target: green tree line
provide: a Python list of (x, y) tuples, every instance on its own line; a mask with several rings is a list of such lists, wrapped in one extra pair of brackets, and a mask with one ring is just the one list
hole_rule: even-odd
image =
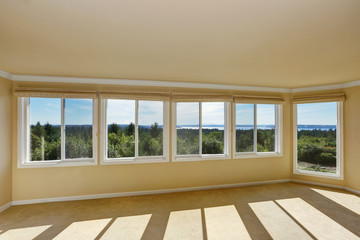
[[(122, 127), (114, 122), (108, 128), (108, 158), (135, 157), (135, 127), (134, 123), (130, 123), (127, 127)], [(159, 156), (163, 155), (163, 130), (156, 122), (150, 126), (150, 128), (139, 126), (138, 132), (139, 140), (138, 142), (139, 156)]]
[[(61, 126), (54, 126), (48, 123), (41, 125), (39, 121), (38, 123), (30, 126), (30, 153), (32, 161), (55, 160), (61, 159)], [(65, 127), (65, 154), (67, 159), (80, 158), (92, 158), (92, 126), (86, 125), (71, 125)]]
[(313, 129), (315, 130), (298, 130), (298, 162), (305, 162), (323, 166), (336, 167), (336, 130), (331, 129), (329, 130)]
[[(325, 166), (336, 167), (336, 130), (325, 130), (316, 129), (312, 130), (298, 130), (298, 162), (303, 162)], [(61, 158), (61, 130), (60, 126), (54, 126), (48, 123), (42, 125), (39, 123), (30, 126), (31, 141), (30, 142), (31, 161), (52, 160), (57, 160)], [(65, 148), (66, 158), (87, 158), (92, 157), (92, 126), (86, 125), (71, 125), (65, 127)], [(114, 123), (108, 127), (108, 158), (135, 157), (135, 126), (132, 122), (127, 127), (122, 127)], [(158, 156), (163, 155), (163, 130), (156, 122), (149, 127), (143, 127), (139, 126), (139, 156)], [(177, 129), (177, 155), (194, 154), (199, 154), (199, 130), (193, 129)], [(202, 154), (224, 154), (224, 131), (217, 129), (202, 129)], [(258, 129), (257, 134), (257, 152), (263, 152), (274, 151), (275, 147), (275, 129)], [(252, 152), (254, 139), (253, 130), (236, 129), (236, 152)]]
[[(271, 152), (275, 151), (275, 129), (257, 129), (257, 152)], [(254, 130), (252, 129), (237, 129), (236, 132), (236, 152), (253, 152), (254, 150)]]

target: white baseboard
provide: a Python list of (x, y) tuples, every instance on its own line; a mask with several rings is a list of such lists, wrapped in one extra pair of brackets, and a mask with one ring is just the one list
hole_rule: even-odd
[(344, 187), (344, 190), (348, 191), (355, 194), (360, 195), (360, 190), (356, 190), (348, 187)]
[(291, 182), (303, 184), (313, 185), (318, 186), (326, 187), (336, 189), (346, 190), (347, 191), (355, 194), (360, 195), (360, 191), (355, 189), (350, 188), (345, 186), (337, 185), (327, 184), (315, 182), (309, 181), (300, 180), (292, 179)]
[(218, 185), (206, 186), (183, 188), (169, 189), (128, 192), (101, 194), (88, 195), (74, 196), (51, 198), (36, 199), (24, 200), (17, 200), (7, 204), (0, 208), (0, 212), (3, 211), (13, 205), (19, 205), (32, 204), (54, 202), (85, 200), (107, 198), (122, 197), (135, 196), (156, 194), (160, 194), (182, 192), (193, 191), (206, 190), (217, 189), (232, 188), (250, 186), (270, 184), (283, 183), (287, 183), (291, 182), (296, 183), (312, 185), (344, 190), (360, 195), (360, 191), (350, 188), (343, 186), (328, 184), (292, 179), (283, 179), (279, 180), (275, 180), (254, 182)]
[(0, 206), (0, 213), (11, 207), (13, 204), (14, 203), (10, 202), (2, 206)]
[(339, 189), (344, 189), (344, 186), (339, 185), (335, 185), (322, 183), (315, 182), (302, 180), (292, 179), (291, 182), (304, 184), (313, 185), (319, 186), (332, 188)]
[(85, 200), (93, 199), (110, 198), (119, 197), (136, 196), (143, 195), (160, 194), (181, 192), (194, 191), (215, 189), (230, 188), (234, 188), (239, 187), (260, 185), (269, 184), (283, 183), (287, 183), (291, 181), (290, 179), (284, 179), (280, 180), (276, 180), (253, 182), (244, 183), (228, 184), (220, 185), (204, 186), (184, 188), (169, 189), (157, 190), (139, 191), (133, 192), (126, 192), (116, 193), (102, 194), (88, 195), (74, 196), (51, 198), (36, 199), (24, 200), (17, 200), (12, 202), (13, 205), (20, 205), (41, 203), (54, 202), (68, 201)]

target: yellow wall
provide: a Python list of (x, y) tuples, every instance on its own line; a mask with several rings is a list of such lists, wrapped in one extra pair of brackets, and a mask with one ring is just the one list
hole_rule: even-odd
[[(282, 95), (286, 100), (283, 111), (283, 157), (245, 159), (168, 163), (105, 165), (77, 167), (36, 168), (18, 169), (16, 147), (13, 147), (13, 200), (21, 200), (83, 195), (165, 189), (192, 187), (225, 184), (284, 179), (296, 179), (350, 187), (354, 189), (360, 190), (360, 176), (358, 172), (360, 168), (360, 163), (357, 151), (359, 141), (360, 125), (360, 112), (358, 108), (360, 101), (360, 87), (355, 87), (344, 90), (339, 90), (320, 92), (325, 93), (344, 91), (347, 95), (347, 99), (344, 104), (344, 118), (345, 168), (344, 173), (345, 180), (337, 180), (292, 174), (292, 135), (293, 126), (292, 111), (290, 101), (290, 94), (266, 93), (254, 93), (258, 95)], [(134, 87), (99, 85), (43, 83), (27, 83), (15, 82), (13, 86), (26, 86), (57, 87), (77, 89), (114, 90), (145, 90), (140, 87)], [(181, 89), (146, 87), (146, 90), (190, 92), (201, 92), (235, 94), (243, 94), (245, 92), (220, 90), (188, 89)], [(17, 120), (17, 111), (16, 98), (13, 96), (13, 122)], [(13, 144), (16, 146), (17, 126), (13, 124)], [(246, 94), (254, 94), (247, 91)]]
[(11, 141), (12, 137), (11, 128), (12, 121), (11, 120), (12, 115), (11, 106), (12, 95), (11, 88), (12, 90), (12, 85), (11, 81), (4, 79), (0, 79), (0, 141), (0, 207), (12, 201), (12, 177), (11, 156), (11, 152), (12, 146)]
[(346, 97), (347, 99), (344, 104), (344, 132), (345, 140), (344, 138), (345, 152), (345, 165), (344, 169), (345, 173), (345, 182), (346, 186), (360, 191), (360, 87), (354, 87), (345, 89)]
[[(202, 186), (282, 179), (289, 179), (291, 166), (290, 155), (290, 113), (289, 104), (285, 104), (283, 124), (284, 135), (283, 156), (279, 157), (251, 159), (221, 160), (194, 162), (138, 164), (114, 165), (103, 165), (79, 167), (67, 167), (20, 169), (16, 167), (17, 162), (16, 149), (14, 149), (13, 166), (13, 200), (20, 200), (69, 196), (149, 190), (167, 189)], [(51, 87), (63, 87), (97, 89), (135, 89), (116, 86), (63, 84), (46, 84)], [(177, 89), (177, 91), (200, 92), (214, 92), (234, 94), (239, 92), (213, 90)], [(28, 83), (15, 83), (15, 86), (33, 86), (40, 85), (44, 87), (44, 84)], [(163, 88), (152, 88), (161, 91), (168, 91), (175, 89)], [(13, 135), (16, 139), (16, 126), (13, 126)], [(16, 104), (14, 104), (14, 119), (16, 119)], [(289, 94), (282, 94), (289, 101)], [(276, 93), (272, 95), (280, 95)]]

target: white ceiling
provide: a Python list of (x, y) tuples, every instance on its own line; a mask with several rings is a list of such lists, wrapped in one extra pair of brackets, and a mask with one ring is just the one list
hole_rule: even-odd
[(0, 69), (15, 74), (134, 79), (230, 84), (292, 88), (326, 84), (343, 83), (360, 79), (360, 0), (182, 0), (14, 0), (0, 0)]

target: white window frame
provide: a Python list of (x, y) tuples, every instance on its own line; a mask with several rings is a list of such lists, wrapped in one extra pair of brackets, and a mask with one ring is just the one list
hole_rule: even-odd
[(172, 161), (175, 162), (197, 161), (210, 160), (227, 160), (231, 159), (231, 102), (219, 102), (224, 104), (224, 154), (202, 154), (202, 102), (197, 102), (195, 101), (191, 103), (199, 103), (199, 154), (181, 155), (177, 155), (177, 102), (173, 102), (172, 105)]
[(30, 111), (29, 100), (31, 98), (25, 97), (18, 97), (18, 116), (17, 141), (18, 149), (17, 147), (18, 168), (28, 168), (51, 167), (81, 166), (96, 165), (97, 163), (97, 110), (98, 108), (97, 103), (97, 99), (91, 99), (93, 104), (92, 113), (93, 114), (92, 119), (92, 130), (93, 128), (92, 138), (93, 158), (88, 158), (66, 159), (65, 156), (65, 142), (64, 133), (65, 115), (64, 116), (65, 107), (64, 101), (68, 98), (57, 98), (61, 100), (61, 159), (57, 160), (34, 161), (30, 161)]
[[(253, 152), (236, 152), (236, 104), (242, 104), (240, 103), (233, 103), (233, 154), (233, 159), (250, 158), (258, 158), (279, 157), (283, 157), (282, 145), (283, 147), (283, 108), (282, 104), (271, 104), (275, 106), (275, 152), (257, 152), (257, 105), (259, 104), (254, 104), (254, 148)], [(248, 104), (253, 104), (252, 102)]]
[[(336, 174), (312, 171), (297, 169), (297, 130), (298, 132), (297, 125), (297, 104), (293, 104), (293, 173), (297, 175), (315, 176), (316, 177), (328, 178), (342, 180), (344, 179), (344, 153), (343, 149), (344, 145), (343, 126), (343, 102), (337, 102), (337, 116), (336, 139)], [(334, 102), (333, 100), (328, 102)]]
[[(101, 99), (101, 137), (100, 141), (101, 145), (100, 151), (101, 157), (100, 156), (101, 161), (99, 162), (103, 165), (120, 164), (126, 164), (149, 163), (169, 162), (169, 101), (155, 101), (158, 102), (163, 102), (163, 156), (138, 156), (138, 111), (139, 101), (152, 101), (150, 100), (137, 100), (133, 99), (135, 102), (135, 157), (109, 158), (107, 157), (108, 151), (108, 141), (107, 118), (107, 103), (108, 99)], [(130, 100), (128, 99), (113, 99), (116, 100)]]

